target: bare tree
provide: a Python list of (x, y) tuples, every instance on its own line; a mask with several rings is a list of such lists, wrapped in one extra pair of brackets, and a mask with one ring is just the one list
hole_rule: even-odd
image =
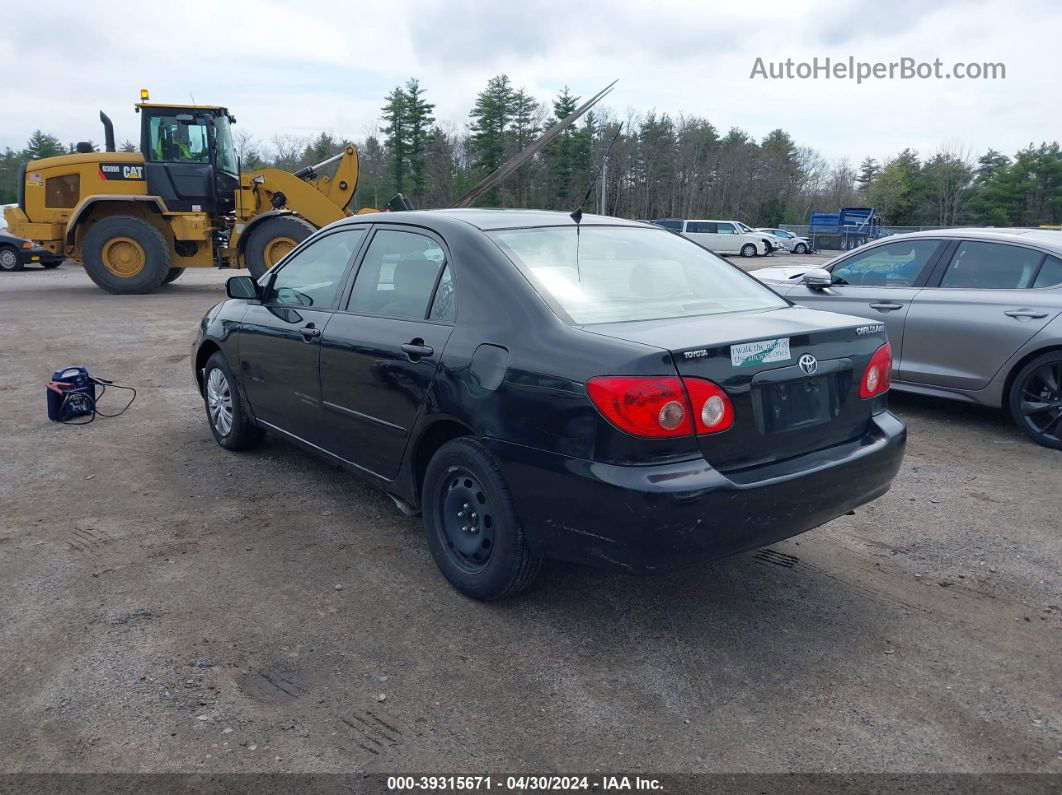
[(943, 226), (956, 225), (965, 206), (973, 192), (974, 167), (975, 163), (971, 150), (958, 142), (950, 142), (945, 144), (924, 164), (923, 171), (929, 198), (932, 203), (936, 224)]

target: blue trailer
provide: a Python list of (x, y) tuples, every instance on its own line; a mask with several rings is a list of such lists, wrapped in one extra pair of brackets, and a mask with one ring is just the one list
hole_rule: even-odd
[(809, 235), (813, 249), (850, 250), (881, 236), (881, 224), (874, 208), (843, 208), (837, 212), (811, 212)]

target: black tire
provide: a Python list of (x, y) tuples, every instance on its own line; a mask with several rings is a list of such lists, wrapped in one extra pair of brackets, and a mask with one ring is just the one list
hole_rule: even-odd
[(806, 245), (802, 243), (798, 243), (793, 249), (793, 253), (800, 255), (804, 254), (808, 251)]
[[(114, 216), (95, 222), (85, 235), (82, 245), (82, 259), (88, 276), (101, 288), (113, 294), (143, 294), (152, 292), (163, 284), (170, 271), (170, 252), (162, 233), (148, 222), (132, 216)], [(142, 258), (139, 269), (126, 275), (119, 275), (104, 264), (105, 248), (118, 238), (123, 238), (134, 241), (140, 252), (137, 258)]]
[[(446, 443), (435, 454), (427, 466), (422, 493), (422, 507), (425, 535), (436, 564), (455, 589), (465, 595), (478, 600), (493, 600), (511, 596), (527, 588), (538, 574), (542, 561), (529, 550), (523, 528), (516, 513), (512, 498), (496, 460), (482, 444), (470, 438), (459, 438)], [(471, 529), (460, 525), (467, 521)], [(472, 511), (463, 515), (460, 510)]]
[(164, 284), (168, 284), (173, 282), (182, 276), (185, 270), (183, 267), (171, 267), (164, 280)]
[(17, 249), (12, 246), (6, 245), (0, 246), (0, 270), (10, 272), (19, 271), (23, 269), (23, 263), (21, 258)]
[(742, 257), (749, 258), (753, 257), (757, 255), (757, 250), (755, 244), (751, 243), (747, 243), (742, 246), (740, 250), (740, 254)]
[(44, 261), (40, 263), (44, 269), (53, 269), (57, 268), (63, 264), (63, 260), (59, 259), (52, 259)]
[[(209, 426), (216, 441), (223, 448), (234, 451), (246, 450), (257, 445), (264, 435), (263, 430), (254, 424), (242, 404), (236, 381), (223, 355), (216, 351), (207, 361), (203, 374), (203, 398)], [(220, 418), (225, 413), (216, 411), (215, 397), (221, 397), (213, 392), (217, 378), (223, 381), (230, 411), (227, 429)]]
[(1009, 407), (1013, 419), (1020, 429), (1035, 442), (1046, 447), (1062, 450), (1062, 351), (1053, 351), (1038, 356), (1022, 367), (1013, 380), (1008, 398)]
[(279, 261), (270, 252), (275, 242), (279, 239), (291, 241), (296, 245), (306, 239), (316, 231), (315, 227), (308, 222), (295, 216), (277, 216), (263, 221), (251, 231), (244, 253), (244, 258), (248, 269), (255, 280)]

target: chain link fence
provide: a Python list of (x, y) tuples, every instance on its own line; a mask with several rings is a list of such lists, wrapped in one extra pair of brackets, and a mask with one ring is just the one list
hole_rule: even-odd
[(867, 238), (864, 229), (857, 227), (843, 227), (834, 232), (814, 234), (810, 225), (782, 224), (780, 228), (801, 237), (807, 237), (811, 242), (813, 248), (817, 250), (844, 250), (855, 247), (869, 240), (898, 234), (947, 228), (942, 226), (880, 226), (873, 238)]

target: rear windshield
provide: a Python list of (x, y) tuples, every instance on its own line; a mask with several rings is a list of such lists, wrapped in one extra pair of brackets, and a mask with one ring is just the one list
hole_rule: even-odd
[(555, 300), (577, 325), (706, 315), (747, 310), (763, 310), (788, 306), (785, 300), (715, 255), (688, 240), (664, 231), (627, 227), (582, 227), (578, 239), (575, 226), (501, 230), (487, 233), (543, 294)]

